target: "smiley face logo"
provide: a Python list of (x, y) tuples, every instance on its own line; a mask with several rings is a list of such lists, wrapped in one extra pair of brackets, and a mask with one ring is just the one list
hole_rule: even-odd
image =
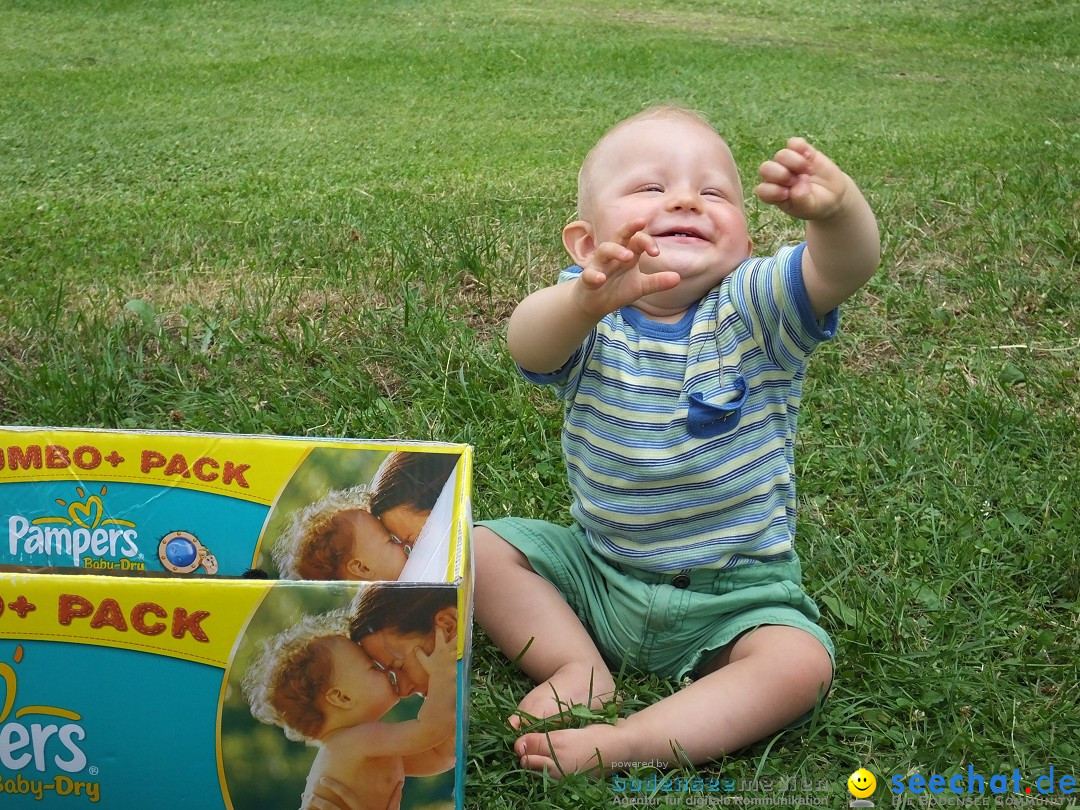
[(864, 768), (860, 768), (849, 776), (847, 783), (848, 791), (857, 799), (864, 799), (872, 795), (876, 789), (876, 777), (868, 770)]

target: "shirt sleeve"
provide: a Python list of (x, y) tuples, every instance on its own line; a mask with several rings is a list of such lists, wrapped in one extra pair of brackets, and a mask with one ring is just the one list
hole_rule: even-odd
[(840, 313), (836, 308), (819, 320), (814, 314), (802, 273), (802, 260), (806, 247), (805, 242), (796, 246), (782, 248), (775, 256), (751, 259), (741, 265), (732, 275), (732, 303), (772, 362), (792, 372), (799, 370), (816, 347), (836, 335)]
[[(518, 369), (524, 378), (536, 384), (552, 386), (560, 399), (567, 399), (571, 397), (576, 389), (580, 371), (589, 348), (595, 339), (595, 328), (582, 344), (575, 351), (562, 367), (553, 372), (539, 373), (527, 370), (518, 365)], [(558, 283), (564, 283), (578, 277), (582, 271), (582, 267), (574, 265), (564, 270), (559, 274)]]

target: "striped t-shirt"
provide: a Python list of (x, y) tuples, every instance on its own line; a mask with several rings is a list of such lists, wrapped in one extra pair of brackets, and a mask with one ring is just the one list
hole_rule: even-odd
[[(807, 357), (818, 344), (835, 334), (838, 318), (836, 310), (820, 322), (814, 316), (802, 277), (801, 260), (805, 244), (781, 249), (775, 257), (747, 259), (674, 324), (652, 321), (630, 306), (606, 316), (560, 371), (549, 374), (524, 373), (535, 382), (553, 385), (565, 404), (563, 447), (573, 499), (571, 511), (598, 553), (617, 563), (654, 571), (726, 567), (768, 560), (791, 551), (795, 529), (794, 438)], [(560, 283), (576, 277), (582, 270), (575, 266), (560, 274)]]

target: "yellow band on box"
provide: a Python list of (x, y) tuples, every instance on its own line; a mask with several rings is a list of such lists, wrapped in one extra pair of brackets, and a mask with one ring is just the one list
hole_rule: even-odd
[[(284, 480), (299, 466), (311, 449), (311, 443), (287, 439), (217, 436), (193, 434), (56, 431), (23, 431), (0, 429), (0, 472), (7, 481), (56, 481), (91, 478), (102, 481), (172, 485), (268, 504), (276, 497)], [(331, 442), (321, 442), (320, 447), (338, 447), (359, 450), (380, 448), (377, 444)]]
[(275, 583), (269, 580), (232, 581), (122, 578), (84, 575), (77, 577), (40, 576), (17, 574), (0, 578), (0, 599), (7, 609), (0, 615), (0, 636), (114, 647), (179, 658), (225, 668), (237, 638), (269, 588)]

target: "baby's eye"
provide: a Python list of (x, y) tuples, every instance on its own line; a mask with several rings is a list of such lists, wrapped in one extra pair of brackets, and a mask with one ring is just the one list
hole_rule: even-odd
[(709, 188), (710, 189), (705, 189), (701, 192), (702, 196), (711, 197), (713, 198), (724, 199), (725, 195), (721, 191), (717, 189)]
[(644, 184), (638, 187), (635, 191), (639, 193), (646, 192), (662, 192), (663, 188), (660, 184), (652, 183)]

